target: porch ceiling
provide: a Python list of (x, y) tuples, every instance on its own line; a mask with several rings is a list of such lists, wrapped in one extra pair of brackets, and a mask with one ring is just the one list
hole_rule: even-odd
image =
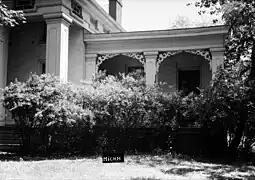
[(114, 53), (131, 52), (157, 51), (167, 51), (184, 50), (193, 49), (216, 48), (224, 48), (224, 40), (228, 30), (227, 26), (214, 26), (210, 27), (195, 28), (183, 29), (162, 30), (152, 31), (125, 32), (120, 33), (100, 34), (84, 34), (84, 41), (87, 47), (87, 53), (90, 54)]

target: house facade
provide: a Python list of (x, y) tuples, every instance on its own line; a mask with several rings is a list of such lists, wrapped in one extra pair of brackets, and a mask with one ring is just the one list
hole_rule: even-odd
[[(80, 83), (81, 79), (91, 83), (92, 76), (99, 70), (107, 70), (110, 74), (115, 74), (120, 72), (127, 73), (135, 69), (144, 69), (146, 76), (146, 81), (148, 85), (160, 82), (165, 82), (169, 85), (164, 86), (164, 90), (173, 92), (182, 88), (185, 83), (191, 88), (198, 86), (205, 87), (209, 84), (218, 65), (223, 64), (224, 40), (227, 33), (227, 27), (223, 26), (183, 29), (153, 31), (125, 32), (121, 25), (121, 18), (122, 4), (121, 0), (109, 0), (109, 14), (105, 12), (95, 0), (2, 0), (10, 9), (24, 10), (28, 22), (13, 28), (0, 28), (0, 88), (4, 88), (9, 83), (13, 81), (17, 78), (21, 81), (26, 80), (32, 71), (38, 74), (47, 73), (52, 73), (60, 77), (63, 82), (70, 81), (74, 83)], [(4, 109), (0, 106), (0, 126), (14, 124), (10, 117), (6, 116)]]

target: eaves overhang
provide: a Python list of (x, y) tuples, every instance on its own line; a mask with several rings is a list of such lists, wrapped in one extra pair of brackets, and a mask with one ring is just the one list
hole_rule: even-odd
[(114, 33), (104, 34), (86, 34), (84, 37), (84, 41), (87, 42), (91, 42), (110, 41), (131, 40), (154, 39), (170, 38), (187, 37), (197, 36), (214, 35), (223, 35), (223, 36), (227, 35), (228, 31), (228, 27), (226, 26), (211, 26), (209, 27), (199, 27), (195, 28), (175, 29), (162, 30), (146, 31), (125, 32)]

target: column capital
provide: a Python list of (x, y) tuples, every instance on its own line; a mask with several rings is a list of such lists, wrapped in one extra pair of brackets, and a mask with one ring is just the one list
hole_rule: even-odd
[(210, 51), (211, 53), (216, 52), (224, 52), (225, 50), (225, 48), (223, 47), (218, 47), (216, 48), (210, 48)]
[(97, 57), (97, 54), (85, 54), (85, 58), (93, 59)]
[(147, 51), (143, 52), (145, 56), (157, 56), (158, 55), (158, 51)]
[(64, 13), (51, 13), (49, 14), (44, 14), (43, 16), (47, 24), (51, 24), (60, 22), (64, 23), (68, 26), (71, 26), (69, 25), (73, 22), (72, 18), (71, 18), (67, 15)]

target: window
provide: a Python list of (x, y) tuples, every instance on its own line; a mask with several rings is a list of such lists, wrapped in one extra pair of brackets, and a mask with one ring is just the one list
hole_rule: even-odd
[(39, 59), (38, 62), (38, 74), (45, 74), (46, 72), (46, 64), (45, 59)]
[(178, 72), (178, 89), (183, 91), (185, 95), (187, 95), (192, 92), (197, 93), (199, 93), (199, 89), (198, 91), (197, 87), (200, 87), (200, 70), (184, 70), (180, 69)]
[(108, 29), (104, 28), (103, 27), (103, 32), (106, 33), (110, 33), (110, 31)]
[(71, 3), (72, 12), (76, 15), (82, 19), (83, 19), (82, 12), (82, 6), (76, 2), (77, 1), (72, 0)]
[(15, 0), (15, 9), (17, 10), (32, 9), (34, 8), (35, 0)]

